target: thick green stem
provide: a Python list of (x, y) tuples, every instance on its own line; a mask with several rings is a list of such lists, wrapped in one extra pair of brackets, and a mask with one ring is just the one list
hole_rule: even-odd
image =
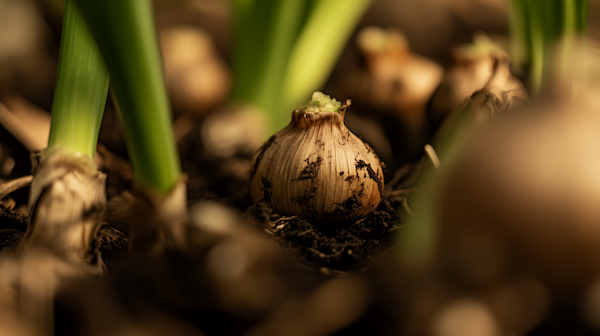
[(545, 50), (547, 47), (545, 44), (545, 37), (543, 33), (542, 27), (539, 21), (540, 19), (538, 16), (532, 15), (531, 18), (529, 34), (528, 38), (529, 42), (530, 64), (530, 70), (529, 87), (532, 94), (537, 94), (541, 86), (544, 69), (545, 57)]
[(309, 98), (310, 94), (322, 86), (331, 73), (334, 65), (357, 23), (372, 0), (233, 0), (235, 54), (233, 64), (234, 84), (232, 96), (234, 101), (253, 103), (266, 112), (269, 120), (269, 134), (273, 133), (285, 126), (289, 121), (289, 112)]
[(65, 5), (64, 20), (62, 32), (57, 80), (52, 108), (51, 127), (49, 141), (49, 147), (60, 145), (74, 151), (80, 152), (93, 158), (95, 153), (100, 125), (106, 100), (109, 83), (109, 75), (99, 50), (91, 34), (87, 25), (72, 0), (66, 0)]
[(289, 56), (299, 29), (304, 4), (304, 0), (287, 0), (278, 2), (277, 11), (277, 15), (275, 16), (274, 25), (267, 36), (268, 41), (266, 46), (267, 52), (264, 59), (266, 65), (264, 70), (257, 79), (255, 95), (259, 106), (265, 109), (269, 115), (271, 122), (269, 126), (271, 132), (275, 132), (284, 127), (289, 121), (289, 115), (279, 110), (282, 84), (288, 62)]
[(239, 0), (234, 1), (235, 30), (234, 77), (233, 100), (254, 103), (268, 114), (270, 123), (269, 127), (272, 132), (276, 131), (283, 127), (289, 116), (278, 110), (281, 93), (281, 88), (291, 49), (299, 30), (306, 4), (306, 0), (258, 0), (251, 3), (247, 1)]
[(283, 105), (284, 110), (292, 109), (308, 99), (310, 94), (322, 86), (329, 76), (334, 66), (356, 25), (370, 4), (372, 0), (320, 0), (315, 6), (293, 48), (286, 74), (283, 89), (284, 100)]
[(581, 34), (585, 36), (586, 34), (588, 18), (588, 14), (589, 0), (581, 0), (577, 2), (577, 9), (576, 9), (578, 17), (578, 24), (577, 29)]
[(170, 112), (155, 27), (153, 22), (152, 3), (147, 0), (75, 0), (86, 20), (99, 46), (111, 75), (111, 86), (119, 106), (126, 131), (126, 136), (130, 157), (134, 171), (136, 185), (152, 187), (165, 195), (170, 191), (181, 175), (179, 163), (171, 128)]
[(250, 101), (252, 97), (252, 83), (257, 74), (258, 70), (256, 64), (264, 54), (265, 39), (261, 38), (261, 34), (267, 29), (268, 12), (256, 10), (253, 0), (232, 0), (233, 16), (234, 20), (234, 34), (233, 72), (234, 81), (232, 91), (232, 99), (240, 101)]

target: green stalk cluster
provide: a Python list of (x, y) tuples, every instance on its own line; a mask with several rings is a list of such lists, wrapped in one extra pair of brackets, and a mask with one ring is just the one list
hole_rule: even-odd
[(512, 52), (512, 60), (520, 66), (524, 65), (529, 68), (529, 88), (532, 95), (537, 93), (548, 75), (549, 60), (551, 56), (551, 49), (557, 41), (562, 43), (560, 55), (563, 62), (568, 62), (568, 54), (573, 45), (575, 39), (579, 36), (585, 36), (587, 24), (588, 0), (511, 0), (510, 5)]
[(126, 129), (126, 139), (133, 168), (136, 186), (150, 187), (167, 196), (181, 175), (179, 161), (171, 128), (170, 111), (154, 22), (151, 0), (75, 0), (94, 36), (111, 75), (111, 90), (115, 98)]
[(234, 50), (233, 69), (234, 80), (232, 97), (234, 101), (254, 104), (266, 112), (269, 120), (269, 132), (273, 133), (286, 125), (289, 120), (289, 114), (280, 112), (291, 110), (309, 98), (311, 94), (324, 84), (355, 26), (373, 0), (233, 0), (234, 18)]

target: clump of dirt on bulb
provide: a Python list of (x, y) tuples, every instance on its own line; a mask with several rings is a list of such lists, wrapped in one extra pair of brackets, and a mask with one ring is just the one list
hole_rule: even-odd
[(284, 217), (277, 214), (267, 205), (262, 202), (257, 203), (248, 208), (246, 215), (254, 224), (271, 236), (302, 265), (328, 273), (358, 270), (368, 267), (381, 252), (395, 244), (401, 227), (398, 220), (400, 213), (396, 210), (401, 208), (401, 199), (385, 192), (383, 199), (377, 208), (366, 217), (346, 226), (332, 225), (325, 223), (312, 223), (299, 216)]

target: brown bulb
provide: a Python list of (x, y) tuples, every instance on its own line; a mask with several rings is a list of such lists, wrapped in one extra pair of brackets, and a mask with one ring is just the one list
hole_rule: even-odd
[(380, 204), (384, 184), (382, 166), (378, 157), (368, 145), (348, 130), (343, 121), (346, 109), (350, 104), (349, 100), (343, 105), (339, 102), (320, 92), (315, 92), (310, 102), (293, 111), (291, 123), (268, 140), (257, 153), (251, 173), (250, 190), (253, 202), (266, 202), (278, 214), (288, 216), (299, 215), (316, 224), (342, 225), (355, 221), (371, 213)]

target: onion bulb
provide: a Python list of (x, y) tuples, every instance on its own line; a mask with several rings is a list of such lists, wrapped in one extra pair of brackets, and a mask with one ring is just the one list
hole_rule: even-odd
[(343, 121), (346, 110), (350, 104), (349, 99), (343, 104), (320, 92), (314, 92), (311, 101), (295, 110), (289, 125), (270, 138), (259, 150), (255, 157), (250, 179), (250, 193), (254, 202), (264, 202), (273, 208), (276, 213), (287, 216), (299, 215), (316, 224), (325, 224), (340, 225), (355, 221), (371, 213), (381, 201), (384, 182), (382, 164), (377, 156), (369, 146), (348, 130)]

